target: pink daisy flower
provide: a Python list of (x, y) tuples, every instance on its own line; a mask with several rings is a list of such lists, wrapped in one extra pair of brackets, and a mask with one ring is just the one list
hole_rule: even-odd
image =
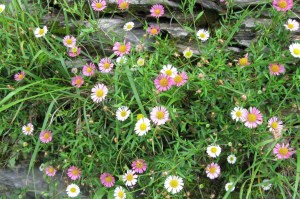
[(173, 79), (176, 86), (179, 87), (183, 85), (187, 82), (188, 78), (187, 74), (184, 72), (180, 72), (182, 73), (178, 73)]
[(250, 107), (250, 111), (248, 113), (248, 110), (244, 109), (242, 115), (242, 120), (244, 123), (246, 127), (251, 128), (255, 128), (259, 125), (262, 124), (263, 120), (263, 116), (262, 115), (258, 109), (254, 107)]
[(162, 16), (163, 14), (164, 16), (164, 8), (163, 6), (159, 4), (156, 4), (152, 6), (150, 10), (151, 14), (152, 17), (156, 17), (157, 18)]
[(293, 0), (273, 0), (273, 8), (274, 6), (276, 10), (279, 11), (284, 11), (284, 12), (288, 10), (292, 9), (293, 5)]
[(248, 59), (248, 52), (246, 55), (238, 60), (238, 65), (242, 67), (242, 68), (246, 66), (250, 65), (250, 63)]
[(213, 179), (214, 179), (220, 176), (221, 172), (220, 166), (219, 165), (215, 163), (212, 163), (208, 165), (205, 169), (206, 173), (208, 178)]
[(40, 139), (42, 143), (47, 143), (51, 141), (52, 139), (52, 132), (48, 130), (43, 130), (40, 134)]
[(71, 177), (71, 180), (76, 180), (80, 178), (81, 176), (81, 171), (78, 167), (72, 166), (68, 169), (68, 173), (67, 174), (70, 179)]
[(145, 160), (141, 159), (139, 159), (135, 160), (132, 164), (132, 169), (137, 173), (143, 173), (145, 172), (147, 168), (147, 164), (146, 164)]
[(57, 170), (52, 167), (53, 166), (49, 166), (45, 168), (46, 175), (50, 177), (56, 176), (55, 175), (57, 171)]
[(16, 81), (22, 81), (23, 80), (25, 76), (25, 72), (23, 71), (20, 72), (14, 75), (15, 82)]
[(296, 152), (292, 149), (294, 148), (289, 148), (289, 143), (286, 144), (286, 146), (283, 142), (280, 146), (280, 144), (276, 144), (275, 148), (273, 149), (273, 153), (275, 154), (278, 159), (288, 159), (291, 155), (295, 153)]
[(93, 0), (91, 4), (91, 5), (93, 9), (93, 10), (97, 11), (101, 11), (105, 9), (107, 7), (106, 5), (106, 1), (104, 0)]
[(101, 62), (98, 64), (100, 72), (105, 73), (109, 73), (112, 69), (114, 65), (111, 60), (110, 58), (103, 58), (99, 61)]
[(115, 178), (109, 173), (104, 172), (106, 173), (101, 174), (100, 179), (102, 184), (106, 187), (110, 187), (114, 186), (115, 182)]
[(82, 70), (83, 74), (83, 75), (88, 76), (93, 76), (95, 72), (95, 65), (92, 63), (88, 64), (87, 64), (83, 66), (83, 72)]
[(167, 109), (163, 106), (158, 106), (153, 108), (150, 114), (150, 118), (153, 122), (154, 123), (157, 125), (161, 125), (166, 123), (169, 119), (169, 113)]
[(167, 75), (163, 74), (159, 74), (154, 81), (154, 83), (156, 87), (157, 90), (161, 92), (162, 91), (166, 91), (170, 89), (173, 84), (174, 86), (174, 82), (173, 78), (172, 78)]
[(130, 42), (126, 43), (125, 40), (123, 44), (122, 44), (118, 42), (115, 43), (113, 47), (113, 50), (115, 54), (119, 56), (124, 56), (122, 55), (129, 54), (130, 52), (131, 44)]
[(285, 70), (284, 66), (276, 63), (272, 63), (274, 64), (270, 64), (269, 67), (270, 74), (273, 75), (277, 76), (285, 72)]
[(283, 122), (276, 117), (273, 117), (269, 119), (268, 122), (269, 131), (274, 132), (281, 132), (283, 128)]
[(118, 8), (121, 10), (125, 10), (129, 8), (129, 3), (125, 0), (118, 0)]
[(71, 48), (76, 46), (76, 38), (72, 36), (68, 35), (64, 37), (63, 42), (64, 46)]
[(84, 79), (80, 76), (76, 76), (72, 78), (72, 82), (71, 82), (73, 86), (79, 88), (83, 85), (84, 81)]
[(70, 57), (74, 57), (78, 56), (81, 52), (81, 48), (74, 46), (75, 47), (71, 47), (69, 50), (69, 55)]
[(150, 27), (148, 27), (147, 32), (152, 36), (158, 35), (160, 33), (160, 29), (158, 25), (150, 25)]

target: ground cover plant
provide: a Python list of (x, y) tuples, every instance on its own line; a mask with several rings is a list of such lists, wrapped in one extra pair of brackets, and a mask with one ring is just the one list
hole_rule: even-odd
[[(216, 23), (206, 22), (205, 26), (200, 21), (208, 17), (201, 7), (196, 6), (196, 0), (175, 1), (178, 5), (176, 14), (170, 7), (169, 1), (149, 1), (150, 6), (145, 7), (143, 15), (132, 5), (132, 1), (120, 0), (111, 1), (99, 0), (54, 1), (50, 0), (13, 0), (0, 4), (1, 85), (0, 102), (1, 167), (14, 166), (21, 161), (27, 161), (30, 176), (34, 167), (39, 167), (50, 187), (42, 196), (51, 198), (85, 197), (92, 198), (250, 198), (299, 198), (300, 162), (299, 137), (300, 37), (291, 35), (299, 30), (299, 1), (287, 0), (265, 1), (236, 10), (234, 1), (218, 1), (225, 10)], [(234, 37), (248, 17), (258, 18), (266, 15), (270, 20), (264, 24), (255, 24), (256, 40), (239, 52), (232, 47), (238, 45)], [(177, 45), (177, 41), (164, 31), (161, 26), (165, 16), (171, 17), (189, 36), (189, 44), (181, 51)], [(122, 28), (116, 32), (106, 31), (106, 27), (114, 26), (108, 20), (107, 24), (99, 24), (99, 18), (122, 19)], [(137, 26), (144, 31), (134, 42), (129, 37)], [(63, 192), (58, 192), (57, 174), (63, 177)], [(24, 197), (28, 189), (18, 194)], [(36, 193), (36, 199), (42, 195)]]

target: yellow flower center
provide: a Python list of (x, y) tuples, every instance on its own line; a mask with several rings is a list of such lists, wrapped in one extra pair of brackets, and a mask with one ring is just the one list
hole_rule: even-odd
[(96, 3), (95, 7), (98, 9), (101, 9), (103, 5), (101, 4), (103, 3)]
[(77, 53), (78, 49), (76, 48), (72, 48), (72, 52), (75, 53)]
[(26, 126), (25, 130), (28, 132), (32, 129), (28, 126)]
[(284, 156), (288, 154), (289, 151), (288, 150), (286, 147), (283, 147), (279, 149), (279, 154)]
[(160, 86), (161, 86), (165, 87), (168, 86), (168, 79), (166, 78), (162, 78), (159, 82)]
[(119, 191), (118, 193), (118, 197), (121, 198), (125, 197), (124, 196), (124, 192), (123, 191)]
[(206, 37), (205, 33), (201, 33), (200, 36), (200, 38), (205, 38)]
[(164, 72), (169, 76), (171, 76), (173, 72), (171, 72), (173, 71), (169, 69)]
[(121, 53), (125, 53), (126, 51), (126, 46), (125, 45), (121, 45), (119, 48), (119, 50)]
[(91, 67), (87, 67), (86, 71), (89, 73), (91, 73), (93, 69)]
[(44, 29), (40, 29), (39, 31), (39, 35), (43, 35), (45, 33)]
[(19, 80), (22, 80), (24, 78), (23, 74), (19, 74), (18, 77)]
[(279, 70), (279, 66), (277, 64), (273, 64), (272, 66), (271, 64), (271, 71), (274, 72), (278, 72)]
[(157, 15), (159, 15), (161, 12), (161, 10), (159, 9), (155, 9), (154, 13)]
[(44, 139), (49, 139), (50, 137), (50, 135), (47, 131), (44, 135)]
[(82, 82), (82, 80), (80, 79), (76, 79), (75, 83), (76, 85), (80, 85)]
[(164, 119), (164, 115), (165, 115), (163, 111), (158, 111), (156, 114), (157, 119)]
[(287, 6), (287, 2), (284, 0), (282, 0), (278, 2), (278, 6), (282, 9), (286, 8)]
[(229, 157), (230, 161), (234, 161), (234, 157), (230, 157), (230, 159)]
[(104, 63), (103, 66), (105, 69), (109, 69), (110, 67), (110, 63), (106, 62), (105, 61), (105, 65)]
[(271, 126), (273, 129), (277, 129), (278, 125), (278, 122), (273, 122), (271, 125)]
[(175, 83), (179, 83), (183, 81), (183, 79), (181, 75), (177, 75), (176, 77), (175, 75), (174, 81)]
[(133, 173), (132, 175), (131, 173), (127, 175), (126, 178), (127, 181), (132, 181), (134, 178)]
[(295, 55), (300, 55), (300, 49), (294, 49), (293, 51)]
[(73, 175), (77, 176), (79, 173), (80, 172), (76, 169), (75, 168), (72, 172)]
[(211, 150), (212, 153), (216, 153), (217, 152), (217, 148), (216, 147), (212, 147)]
[(172, 188), (177, 188), (179, 184), (178, 180), (174, 179), (172, 179), (169, 184)]
[(236, 115), (238, 118), (242, 116), (242, 112), (241, 111), (237, 111), (236, 114)]
[(251, 122), (255, 122), (257, 120), (257, 116), (254, 114), (250, 113), (249, 115), (248, 113), (248, 121)]
[(127, 29), (132, 29), (133, 26), (131, 24), (127, 24)]
[(96, 91), (96, 96), (100, 98), (103, 97), (104, 93), (103, 90), (100, 89)]
[(113, 180), (112, 176), (107, 176), (106, 178), (105, 176), (105, 181), (109, 183), (111, 183)]
[(71, 40), (70, 38), (66, 40), (66, 43), (70, 45), (71, 43), (72, 45), (73, 40), (72, 42), (72, 38)]
[(231, 190), (232, 186), (233, 185), (228, 185), (228, 189)]
[(54, 173), (54, 171), (55, 171), (53, 167), (50, 167), (48, 170), (49, 173)]
[(244, 58), (240, 58), (239, 61), (238, 61), (241, 66), (246, 66), (248, 64), (248, 60), (245, 56)]
[(129, 5), (128, 2), (123, 2), (119, 4), (119, 8), (123, 10), (128, 8)]
[(75, 193), (76, 192), (76, 188), (74, 187), (73, 186), (70, 190), (70, 192)]
[(2, 9), (4, 8), (0, 7), (0, 13), (4, 10)]
[(159, 31), (155, 28), (152, 28), (150, 31), (150, 32), (152, 35), (156, 35), (158, 32)]
[(293, 29), (294, 27), (295, 26), (291, 23), (290, 23), (286, 26), (290, 29)]
[(187, 51), (186, 53), (185, 51), (185, 56), (187, 57), (191, 57), (192, 56), (192, 52), (191, 51)]
[(121, 111), (120, 115), (123, 117), (125, 117), (127, 114), (127, 112), (125, 111)]
[(214, 174), (216, 171), (217, 170), (216, 167), (212, 167), (210, 168), (209, 169), (209, 173)]
[(145, 131), (147, 127), (148, 126), (144, 123), (140, 124), (140, 129), (141, 131)]
[(143, 168), (143, 164), (144, 165), (142, 161), (137, 161), (136, 163), (136, 167), (140, 169)]

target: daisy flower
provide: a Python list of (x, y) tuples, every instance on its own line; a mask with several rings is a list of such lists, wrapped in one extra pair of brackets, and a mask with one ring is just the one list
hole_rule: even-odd
[(249, 128), (255, 128), (259, 125), (262, 124), (263, 120), (263, 116), (262, 115), (258, 109), (254, 107), (250, 107), (250, 111), (248, 113), (248, 110), (244, 109), (243, 112), (242, 120), (243, 120), (245, 126)]
[(120, 106), (116, 112), (116, 116), (119, 121), (124, 121), (129, 117), (131, 112), (127, 106), (122, 106), (121, 108)]
[(128, 59), (126, 58), (128, 57), (123, 56), (122, 57), (118, 57), (116, 60), (116, 63), (124, 65), (122, 64), (126, 64)]
[(230, 183), (226, 183), (225, 188), (226, 191), (230, 191), (230, 192), (234, 191), (235, 187), (234, 187), (232, 182), (228, 182)]
[(284, 66), (276, 63), (272, 63), (274, 64), (270, 64), (269, 67), (270, 74), (273, 75), (277, 76), (285, 72), (285, 70)]
[(91, 4), (93, 10), (98, 11), (102, 11), (107, 7), (106, 5), (106, 1), (104, 0), (93, 0)]
[(137, 63), (138, 66), (144, 66), (145, 62), (145, 59), (141, 58), (138, 58)]
[(174, 194), (180, 192), (183, 188), (184, 185), (183, 180), (181, 177), (177, 176), (168, 176), (165, 181), (164, 184), (165, 190), (166, 188), (168, 192)]
[(82, 69), (83, 75), (88, 76), (93, 76), (95, 71), (95, 65), (92, 63), (88, 64), (87, 64), (83, 66), (83, 71)]
[(55, 170), (53, 166), (49, 166), (45, 168), (45, 172), (47, 176), (51, 177), (55, 176), (55, 175), (57, 171), (56, 168)]
[(231, 164), (235, 164), (235, 163), (237, 159), (235, 155), (232, 154), (228, 156), (227, 159), (228, 163)]
[(261, 187), (262, 187), (264, 191), (270, 190), (272, 186), (272, 184), (271, 184), (269, 179), (264, 179), (262, 182)]
[(150, 27), (148, 27), (147, 32), (152, 36), (158, 35), (160, 33), (160, 29), (158, 25), (150, 25)]
[(208, 178), (213, 179), (214, 179), (220, 176), (221, 172), (220, 167), (219, 165), (215, 163), (212, 163), (208, 165), (205, 169), (206, 173)]
[(162, 74), (168, 75), (170, 77), (174, 78), (177, 74), (177, 68), (176, 68), (170, 64), (166, 64), (168, 65), (163, 65), (163, 67), (160, 72)]
[(289, 143), (286, 144), (286, 146), (283, 142), (281, 145), (277, 143), (273, 150), (273, 152), (279, 160), (280, 159), (286, 159), (290, 158), (291, 155), (295, 153), (296, 152), (292, 149), (294, 148), (289, 148)]
[(126, 198), (126, 194), (124, 188), (120, 186), (118, 186), (114, 191), (114, 195), (115, 199), (125, 199)]
[(163, 5), (157, 4), (156, 4), (152, 6), (150, 10), (151, 16), (154, 17), (158, 18), (159, 17), (163, 16), (165, 14), (165, 10)]
[(268, 125), (269, 131), (274, 132), (281, 132), (283, 128), (283, 122), (276, 117), (273, 117), (268, 120)]
[(22, 81), (25, 77), (25, 72), (23, 71), (20, 72), (15, 74), (14, 77), (15, 81)]
[(284, 24), (284, 27), (288, 30), (293, 31), (297, 31), (299, 28), (299, 24), (296, 20), (290, 19), (289, 18), (286, 24)]
[(108, 91), (107, 87), (103, 84), (97, 83), (99, 84), (97, 84), (92, 88), (91, 93), (92, 91), (91, 98), (94, 102), (98, 103), (104, 100), (108, 92)]
[(51, 141), (52, 139), (52, 132), (48, 130), (43, 130), (40, 134), (40, 139), (42, 143), (47, 143)]
[(134, 186), (137, 182), (138, 175), (135, 175), (135, 172), (132, 170), (128, 170), (122, 177), (123, 181), (124, 181), (126, 186)]
[(125, 10), (129, 8), (129, 3), (125, 0), (118, 0), (118, 8), (121, 10)]
[(129, 31), (133, 29), (134, 25), (134, 22), (128, 22), (124, 25), (123, 29), (126, 31)]
[(219, 156), (221, 152), (221, 147), (220, 149), (219, 145), (210, 145), (212, 146), (208, 146), (206, 151), (209, 156), (213, 158), (215, 158)]
[(45, 167), (45, 164), (42, 163), (39, 167), (39, 169), (41, 172), (44, 171)]
[(133, 171), (135, 171), (137, 173), (143, 173), (145, 172), (147, 168), (147, 164), (146, 164), (145, 160), (142, 159), (138, 159), (136, 160), (132, 163), (132, 167)]
[(176, 74), (174, 78), (173, 78), (175, 86), (179, 87), (183, 85), (187, 82), (188, 78), (187, 74), (185, 72), (181, 72), (181, 73)]
[(142, 118), (140, 119), (139, 119), (135, 125), (135, 129), (134, 129), (136, 134), (139, 136), (143, 136), (144, 135), (151, 129), (150, 124), (150, 120), (147, 118)]
[(244, 109), (241, 107), (235, 107), (231, 112), (232, 119), (236, 121), (242, 121), (242, 114)]
[(153, 108), (150, 114), (150, 118), (154, 124), (159, 125), (165, 124), (169, 119), (169, 113), (167, 109), (163, 106), (158, 106)]
[(122, 44), (118, 42), (115, 43), (113, 47), (113, 49), (114, 53), (118, 56), (122, 56), (126, 54), (129, 54), (130, 52), (131, 44), (130, 42), (126, 43), (125, 40), (123, 44)]
[(28, 124), (23, 126), (22, 128), (22, 132), (26, 135), (32, 135), (33, 129), (34, 131), (34, 125), (33, 127), (32, 123), (28, 123)]
[(2, 13), (5, 9), (5, 5), (4, 4), (0, 4), (0, 13)]
[(156, 88), (159, 92), (164, 91), (166, 91), (170, 89), (173, 84), (174, 86), (174, 80), (170, 76), (163, 74), (159, 74), (161, 75), (158, 75), (154, 81), (154, 83), (156, 87)]
[(239, 57), (238, 64), (238, 65), (242, 67), (242, 68), (246, 66), (250, 65), (250, 63), (248, 59), (248, 52), (244, 57), (240, 58)]
[(208, 31), (204, 29), (200, 29), (196, 34), (199, 40), (200, 39), (201, 41), (205, 41), (208, 40), (209, 36), (209, 32)]
[(188, 59), (192, 57), (193, 56), (193, 52), (190, 48), (186, 48), (183, 52), (184, 57)]
[(293, 6), (293, 0), (273, 0), (273, 4), (272, 4), (273, 6), (273, 8), (274, 6), (277, 11), (285, 11), (290, 10)]
[(298, 43), (294, 43), (290, 45), (289, 48), (290, 52), (292, 55), (293, 56), (297, 58), (300, 58), (300, 44)]
[(78, 196), (80, 192), (80, 188), (75, 184), (71, 184), (67, 186), (66, 190), (68, 197), (69, 197), (73, 198)]
[(81, 176), (81, 171), (78, 167), (72, 166), (70, 167), (69, 168), (67, 174), (70, 179), (71, 177), (71, 180), (76, 180), (80, 178)]
[(69, 53), (68, 53), (70, 57), (74, 57), (78, 56), (81, 52), (81, 48), (79, 47), (74, 46), (74, 47), (69, 48)]
[(110, 187), (114, 186), (115, 182), (115, 178), (109, 173), (108, 173), (104, 172), (106, 173), (101, 174), (100, 178), (102, 185), (104, 185), (106, 187)]
[(114, 65), (111, 60), (112, 59), (105, 57), (107, 58), (103, 58), (101, 59), (99, 65), (98, 63), (99, 69), (99, 71), (103, 73), (109, 73), (112, 69)]
[(76, 46), (76, 38), (72, 36), (68, 35), (64, 37), (63, 42), (64, 46), (71, 48)]
[(80, 76), (76, 76), (72, 78), (71, 84), (75, 87), (79, 88), (83, 85), (84, 81), (84, 79)]
[(39, 38), (40, 37), (44, 37), (48, 31), (47, 27), (45, 25), (42, 29), (40, 28), (39, 27), (35, 29), (34, 33), (35, 37)]

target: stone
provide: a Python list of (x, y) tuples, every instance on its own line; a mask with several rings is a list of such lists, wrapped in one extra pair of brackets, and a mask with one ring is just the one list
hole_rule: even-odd
[(215, 2), (211, 0), (197, 0), (197, 3), (201, 5), (204, 8), (208, 9), (215, 10), (222, 13), (226, 11), (225, 10)]
[(251, 5), (256, 5), (262, 2), (260, 1), (262, 0), (234, 0), (234, 6), (239, 8), (243, 8), (248, 6)]

